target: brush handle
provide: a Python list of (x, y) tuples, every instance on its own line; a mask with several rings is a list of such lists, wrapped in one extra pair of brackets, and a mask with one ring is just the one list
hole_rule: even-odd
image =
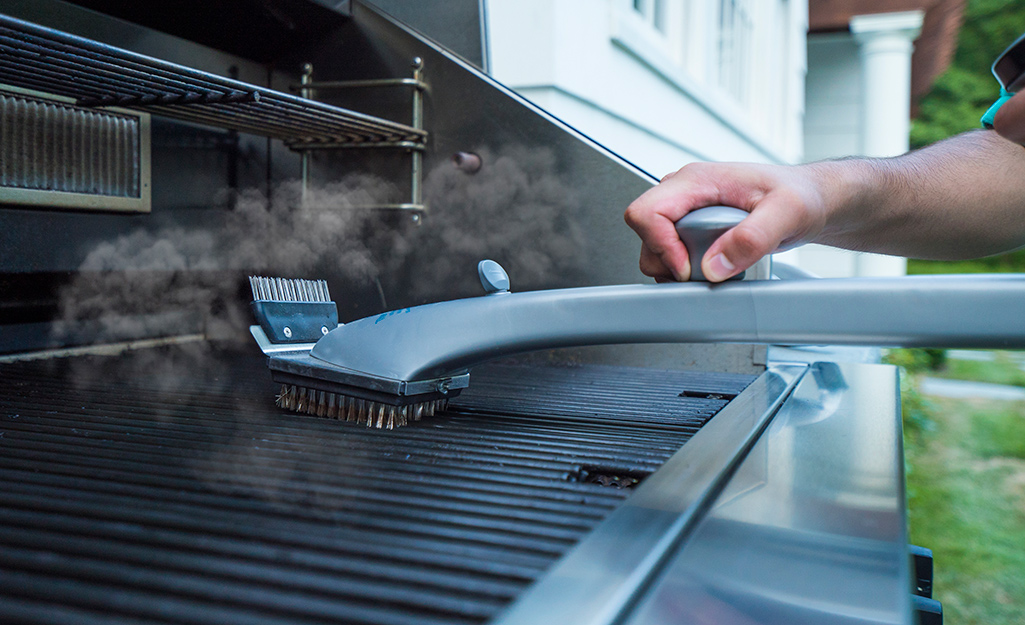
[[(749, 213), (740, 209), (726, 206), (714, 206), (697, 209), (690, 212), (675, 223), (676, 232), (687, 248), (691, 270), (690, 281), (707, 281), (701, 267), (702, 259), (709, 248), (721, 235), (741, 222)], [(744, 271), (729, 279), (736, 280), (744, 279)]]
[(436, 303), (389, 312), (350, 323), (333, 330), (319, 341), (310, 353), (313, 358), (360, 375), (408, 381), (439, 377), (497, 357), (547, 348), (626, 343), (698, 343), (721, 342), (771, 344), (1005, 348), (1025, 348), (1025, 325), (1020, 317), (1025, 304), (1025, 276), (1007, 274), (986, 276), (922, 276), (895, 278), (742, 281), (713, 285), (698, 283), (590, 287), (503, 294)]

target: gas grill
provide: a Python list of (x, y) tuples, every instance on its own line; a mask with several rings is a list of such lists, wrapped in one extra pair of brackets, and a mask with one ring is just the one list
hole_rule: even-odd
[(654, 180), (487, 77), (480, 2), (261, 0), (145, 6), (102, 0), (0, 0), (0, 349), (0, 621), (15, 623), (812, 623), (910, 623), (930, 615), (928, 558), (908, 560), (897, 373), (883, 366), (767, 362), (765, 348), (745, 345), (610, 347), (554, 350), (476, 366), (470, 384), (442, 413), (390, 432), (280, 411), (264, 357), (246, 335), (245, 276), (252, 271), (303, 273), (330, 281), (342, 322), (422, 303), (477, 294), (475, 263), (486, 255), (501, 261), (519, 290), (636, 282), (636, 240), (621, 224), (619, 211)]

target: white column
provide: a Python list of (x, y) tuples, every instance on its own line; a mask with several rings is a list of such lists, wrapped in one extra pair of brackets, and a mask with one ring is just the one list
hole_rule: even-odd
[(911, 59), (914, 41), (920, 33), (923, 17), (923, 11), (856, 16), (851, 20), (850, 29), (858, 45), (863, 69), (863, 153), (867, 156), (883, 157), (901, 154), (907, 151), (910, 119)]
[[(909, 145), (910, 119), (911, 62), (914, 41), (920, 33), (923, 19), (923, 11), (910, 11), (857, 16), (850, 21), (850, 30), (858, 45), (862, 69), (863, 100), (862, 105), (862, 155), (873, 157), (895, 156), (907, 152)], [(858, 257), (858, 275), (904, 275), (906, 271), (906, 259), (868, 254)]]

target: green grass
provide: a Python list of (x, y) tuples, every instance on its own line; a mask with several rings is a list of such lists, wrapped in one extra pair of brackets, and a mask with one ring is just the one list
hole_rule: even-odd
[(1025, 460), (1025, 419), (1021, 406), (1009, 408), (1001, 406), (998, 401), (992, 406), (987, 406), (982, 410), (969, 410), (968, 415), (971, 425), (969, 436), (973, 448), (972, 452), (980, 458), (988, 459), (997, 458), (1012, 458)]
[(908, 274), (951, 274), (974, 273), (1004, 273), (1011, 272), (1018, 273), (1025, 272), (1025, 249), (1020, 249), (1008, 253), (979, 259), (960, 261), (936, 261), (909, 259), (908, 264)]
[(1025, 446), (1025, 403), (973, 400), (919, 399), (910, 412), (905, 410), (910, 533), (912, 542), (933, 549), (936, 569), (934, 597), (943, 602), (946, 622), (970, 625), (1015, 625), (1025, 622)]
[(1025, 371), (1022, 367), (1025, 360), (1020, 353), (1002, 351), (987, 352), (993, 355), (993, 360), (963, 360), (949, 357), (942, 350), (926, 349), (894, 349), (888, 351), (884, 358), (885, 362), (899, 366), (910, 373), (925, 373), (931, 377), (984, 382), (1025, 387)]
[(1025, 387), (1025, 372), (1021, 368), (1020, 364), (1016, 362), (1005, 352), (995, 352), (993, 361), (977, 361), (948, 359), (943, 366), (928, 375), (953, 379), (977, 381)]

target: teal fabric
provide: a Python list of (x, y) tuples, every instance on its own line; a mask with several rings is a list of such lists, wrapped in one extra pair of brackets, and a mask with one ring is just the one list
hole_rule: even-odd
[(980, 120), (984, 128), (991, 129), (993, 126), (993, 121), (996, 113), (1014, 94), (1001, 88), (1000, 96), (994, 103), (985, 113)]

